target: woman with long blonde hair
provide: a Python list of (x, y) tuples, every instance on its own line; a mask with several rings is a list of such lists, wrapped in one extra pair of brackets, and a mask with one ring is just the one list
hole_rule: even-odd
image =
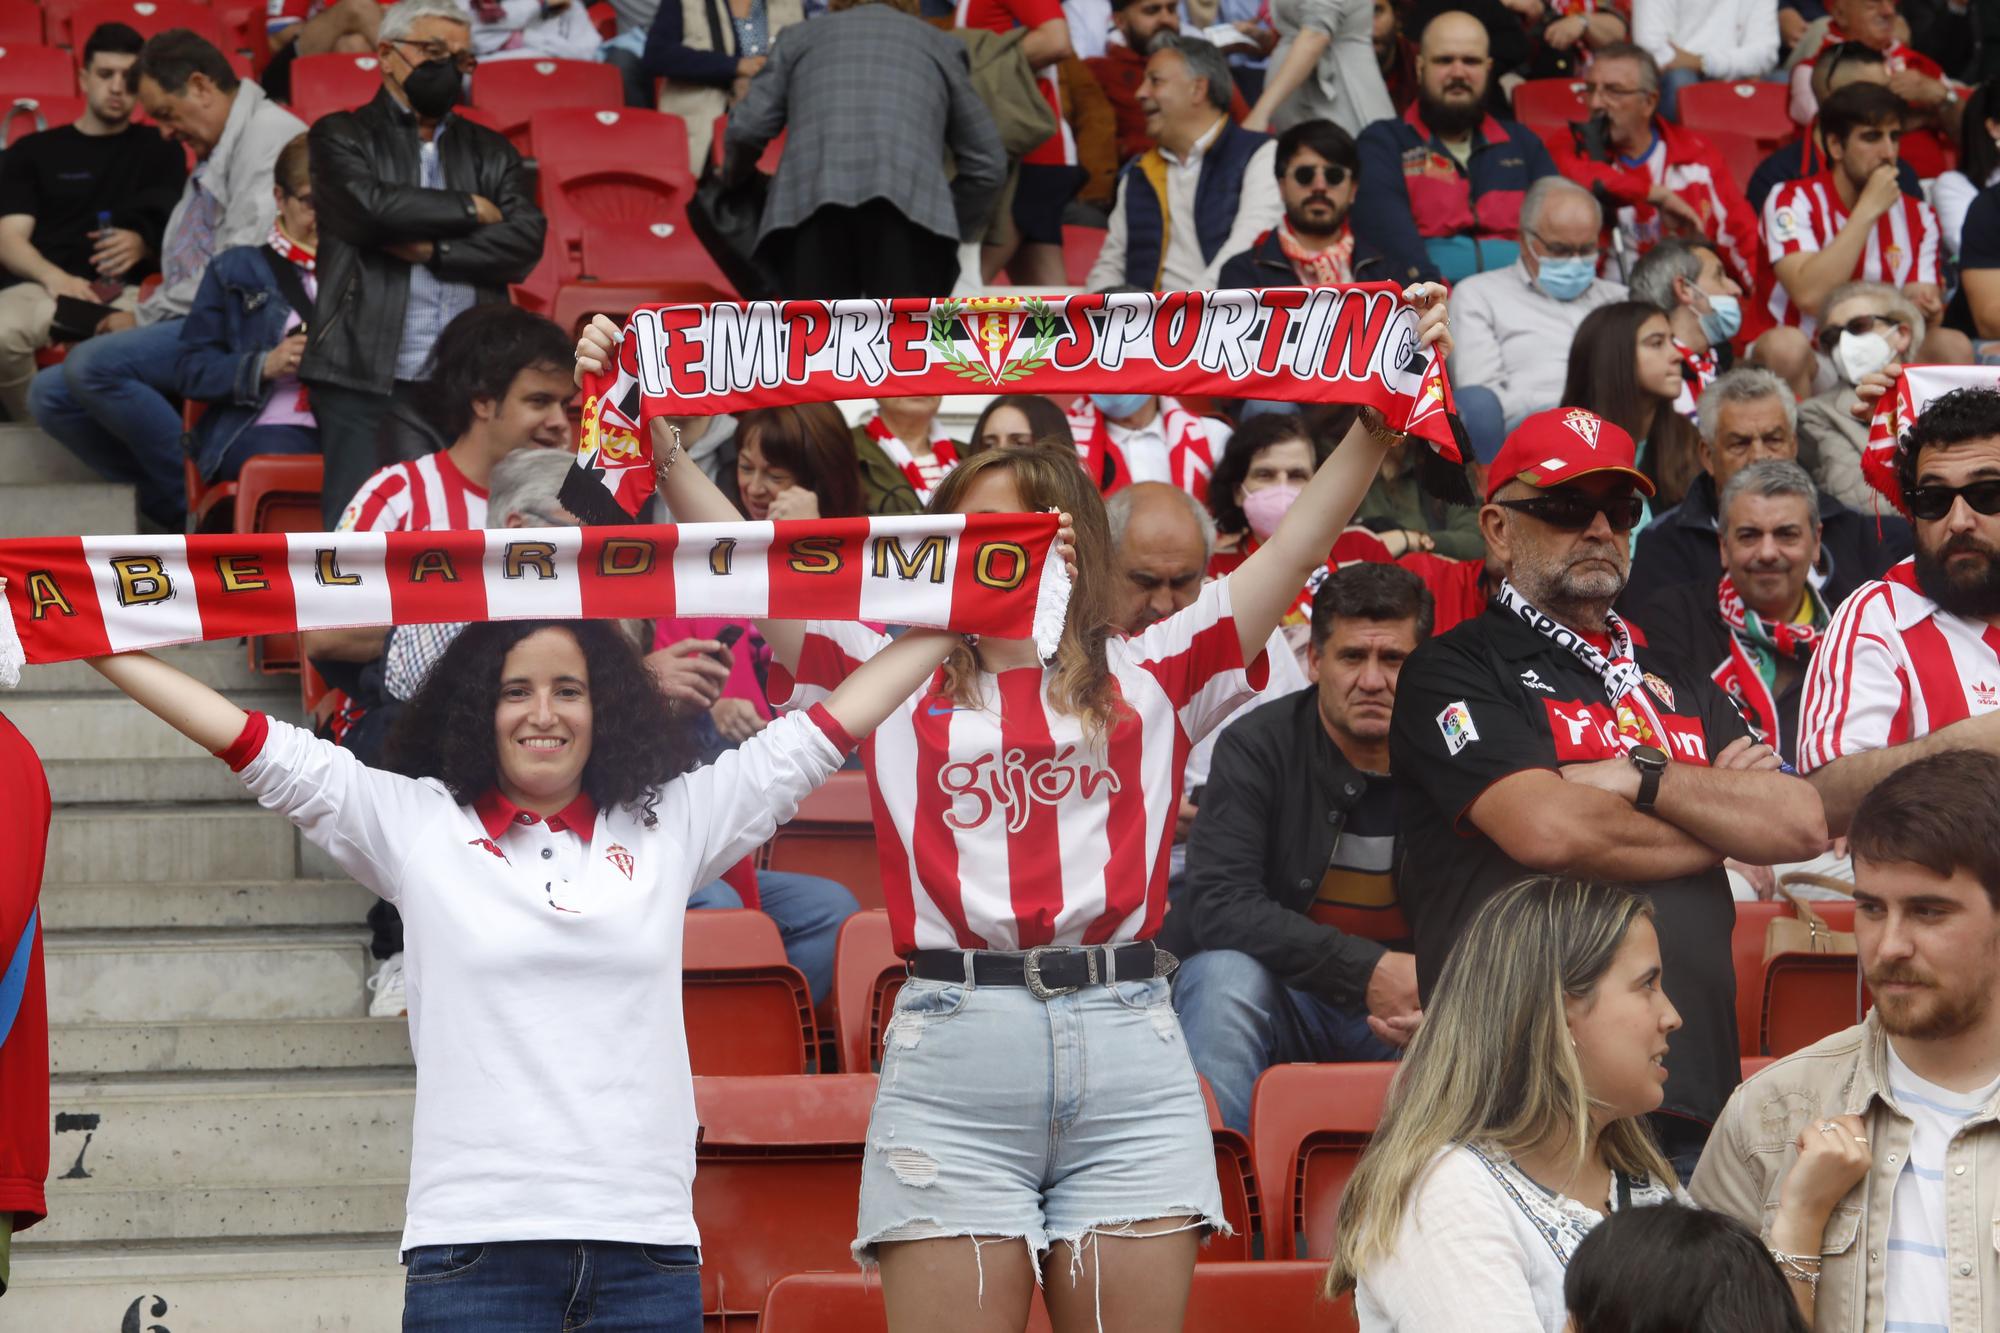
[[(1146, 1333), (1180, 1327), (1200, 1239), (1224, 1222), (1203, 1098), (1169, 996), (1172, 957), (1151, 944), (1166, 907), (1166, 869), (1188, 749), (1263, 683), (1263, 646), (1360, 501), (1394, 436), (1356, 424), (1260, 549), (1183, 610), (1126, 639), (1111, 624), (1118, 573), (1102, 500), (1071, 449), (998, 449), (964, 460), (933, 493), (931, 513), (1063, 513), (1074, 532), (1074, 590), (1055, 659), (1044, 665), (1030, 639), (966, 641), (864, 746), (892, 936), (910, 971), (890, 1025), (864, 1162), (855, 1257), (880, 1263), (890, 1326), (899, 1333), (1020, 1333), (1039, 1279), (1057, 1333)], [(860, 624), (767, 621), (773, 703), (808, 707), (891, 643)], [(698, 469), (674, 468), (672, 435), (654, 430), (662, 494), (678, 521), (727, 521), (736, 517)], [(1421, 347), (1449, 348), (1442, 288), (1413, 287)], [(619, 332), (606, 320), (587, 330), (577, 352), (581, 371), (606, 365)]]
[(1389, 1095), (1380, 1124), (1341, 1199), (1328, 1296), (1355, 1289), (1357, 1316), (1363, 1333), (1556, 1333), (1565, 1326), (1564, 1273), (1570, 1257), (1589, 1231), (1613, 1211), (1675, 1199), (1674, 1174), (1648, 1135), (1642, 1118), (1662, 1102), (1668, 1039), (1681, 1020), (1662, 989), (1660, 955), (1649, 902), (1618, 887), (1539, 877), (1519, 883), (1486, 903), (1454, 947)]

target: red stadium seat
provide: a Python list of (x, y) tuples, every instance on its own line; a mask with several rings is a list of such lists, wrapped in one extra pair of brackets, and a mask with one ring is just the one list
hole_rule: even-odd
[(1749, 135), (1768, 151), (1796, 138), (1799, 130), (1789, 114), (1789, 91), (1785, 84), (1751, 80), (1737, 81), (1704, 81), (1685, 86), (1679, 94), (1679, 121), (1684, 127), (1703, 135), (1713, 130)]
[(1066, 278), (1070, 285), (1080, 287), (1087, 285), (1088, 275), (1107, 239), (1108, 231), (1099, 228), (1065, 224), (1062, 229), (1062, 243)]
[[(547, 59), (511, 59), (482, 62), (473, 78), (472, 101), (478, 107), (501, 118), (506, 135), (525, 156), (540, 157), (545, 150), (536, 147), (530, 152), (529, 124), (540, 111), (567, 108), (617, 110), (623, 107), (623, 84), (617, 69), (599, 62)], [(685, 144), (683, 140), (680, 157), (685, 161)]]
[[(234, 523), (237, 534), (285, 532), (320, 532), (324, 526), (320, 514), (323, 462), (319, 455), (266, 455), (246, 459), (235, 485)], [(298, 635), (290, 633), (250, 638), (248, 648), (252, 668), (264, 674), (283, 674), (298, 671), (301, 660)]]
[(0, 148), (39, 130), (71, 124), (82, 116), (86, 108), (86, 102), (78, 96), (52, 97), (14, 99), (10, 105), (0, 98)]
[[(782, 152), (787, 132), (783, 129), (767, 144), (759, 157), (758, 169), (766, 174), (775, 174)], [(713, 126), (709, 155), (714, 164), (719, 167), (724, 164), (727, 116), (718, 116)]]
[(818, 874), (837, 880), (852, 891), (864, 909), (883, 906), (880, 869), (866, 775), (856, 770), (837, 773), (806, 797), (793, 819), (781, 827), (762, 853), (759, 864), (767, 868)]
[(1587, 119), (1589, 113), (1583, 97), (1584, 84), (1580, 80), (1562, 79), (1540, 79), (1523, 82), (1515, 88), (1513, 104), (1514, 119), (1539, 131), (1544, 127), (1558, 127)]
[(1215, 1150), (1215, 1161), (1222, 1202), (1222, 1212), (1235, 1234), (1227, 1238), (1214, 1234), (1198, 1253), (1198, 1263), (1234, 1262), (1254, 1258), (1254, 1238), (1259, 1228), (1259, 1199), (1249, 1142), (1244, 1135), (1223, 1125), (1217, 1104), (1205, 1078), (1200, 1080)]
[(606, 0), (600, 0), (588, 6), (586, 11), (603, 40), (610, 41), (618, 35), (616, 9)]
[(1746, 1057), (1760, 1054), (1761, 1022), (1763, 1003), (1763, 968), (1766, 932), (1771, 919), (1793, 916), (1789, 903), (1783, 901), (1739, 902), (1735, 904), (1735, 923), (1732, 933), (1732, 957), (1736, 983), (1736, 1004), (1739, 1034), (1739, 1054)]
[(68, 14), (67, 43), (80, 51), (93, 30), (102, 23), (115, 22), (127, 24), (147, 38), (173, 28), (187, 28), (221, 48), (227, 45), (214, 9), (193, 0), (91, 0), (75, 7)]
[(691, 1070), (698, 1075), (804, 1074), (815, 1031), (809, 987), (804, 977), (786, 961), (777, 926), (764, 913), (747, 910), (689, 911), (684, 922), (683, 1003)]
[(295, 57), (291, 67), (292, 109), (299, 118), (310, 124), (329, 112), (356, 109), (370, 101), (383, 86), (377, 56), (338, 53)]
[(698, 1146), (692, 1208), (703, 1239), (703, 1313), (729, 1327), (753, 1328), (772, 1286), (789, 1274), (819, 1272), (855, 1273), (848, 1249), (854, 1231), (863, 1149), (877, 1080), (873, 1074), (827, 1074), (787, 1078), (694, 1078), (694, 1096), (703, 1133)]
[(18, 47), (33, 47), (42, 45), (46, 38), (43, 8), (25, 0), (6, 0), (0, 6), (0, 50)]
[(1741, 1057), (1741, 1079), (1746, 1082), (1774, 1062), (1776, 1057), (1757, 1055)]
[(69, 53), (51, 46), (22, 44), (0, 47), (0, 100), (81, 98), (76, 67)]
[(1703, 129), (1700, 134), (1723, 159), (1729, 170), (1733, 182), (1739, 191), (1743, 190), (1768, 152), (1758, 140), (1746, 133), (1715, 129)]
[(1267, 1259), (1331, 1258), (1338, 1198), (1379, 1119), (1396, 1064), (1383, 1063), (1278, 1065), (1266, 1070), (1253, 1090), (1251, 1136), (1261, 1202)]
[(514, 303), (542, 313), (563, 328), (573, 332), (580, 329), (594, 314), (603, 313), (622, 325), (634, 309), (644, 305), (668, 301), (688, 301), (705, 302), (730, 299), (726, 293), (705, 283), (611, 282), (562, 282), (545, 296), (536, 286), (548, 273), (538, 270), (524, 283), (512, 287)]
[(904, 965), (891, 948), (891, 931), (886, 911), (877, 909), (858, 912), (841, 924), (836, 944), (833, 984), (829, 999), (836, 1037), (839, 1065), (844, 1072), (870, 1072), (879, 1064), (882, 1037), (895, 991), (904, 977)]

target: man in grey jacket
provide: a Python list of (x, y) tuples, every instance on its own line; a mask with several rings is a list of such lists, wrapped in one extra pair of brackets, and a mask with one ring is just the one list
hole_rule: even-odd
[(957, 275), (957, 245), (980, 237), (1006, 173), (1006, 158), (991, 116), (972, 88), (964, 45), (916, 18), (916, 0), (833, 0), (827, 17), (786, 29), (729, 120), (726, 143), (729, 180), (748, 176), (764, 146), (784, 130), (788, 140), (765, 206), (759, 236), (759, 252), (779, 270), (787, 297), (799, 299), (948, 296)]
[(30, 388), (30, 411), (38, 424), (104, 478), (136, 484), (140, 510), (148, 520), (172, 531), (181, 530), (185, 509), (180, 412), (168, 396), (175, 392), (180, 328), (212, 256), (229, 247), (263, 244), (275, 220), (274, 165), (281, 148), (306, 130), (302, 121), (268, 99), (257, 85), (240, 81), (221, 52), (189, 29), (171, 29), (149, 39), (135, 68), (139, 98), (147, 113), (171, 138), (192, 150), (198, 162), (164, 232), (161, 260), (163, 283), (132, 311), (106, 315), (95, 336), (75, 348), (64, 362), (39, 373)]

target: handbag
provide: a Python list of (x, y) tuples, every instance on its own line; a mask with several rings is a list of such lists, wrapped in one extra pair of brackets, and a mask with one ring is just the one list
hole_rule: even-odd
[(1844, 893), (1851, 892), (1851, 886), (1825, 876), (1804, 872), (1795, 872), (1782, 877), (1777, 891), (1790, 903), (1797, 914), (1796, 918), (1776, 917), (1767, 924), (1764, 957), (1766, 963), (1783, 954), (1817, 954), (1853, 956), (1858, 952), (1854, 933), (1837, 931), (1804, 899), (1790, 889), (1793, 884), (1807, 884)]
[(712, 160), (705, 167), (687, 209), (688, 226), (744, 300), (769, 299), (779, 295), (781, 284), (771, 267), (756, 256), (758, 234), (772, 176), (757, 170), (737, 181), (728, 181)]

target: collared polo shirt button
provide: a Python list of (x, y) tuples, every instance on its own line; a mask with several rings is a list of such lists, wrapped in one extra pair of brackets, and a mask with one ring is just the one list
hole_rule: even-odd
[(1954, 1167), (1954, 1175), (1963, 1176), (1966, 1170), (1965, 1165), (1961, 1164)]
[(543, 848), (540, 856), (544, 859), (552, 859), (553, 853), (552, 848)]
[(1972, 1265), (1968, 1262), (1961, 1262), (1957, 1267), (1957, 1271), (1960, 1276), (1970, 1276), (1973, 1271)]
[(1879, 1261), (1879, 1253), (1872, 1249), (1869, 1253), (1869, 1258), (1871, 1263), (1875, 1263)]
[(1887, 1159), (1887, 1162), (1891, 1165), (1898, 1163), (1898, 1156), (1895, 1154), (1890, 1154)]
[(516, 817), (516, 822), (523, 825), (527, 825), (533, 823), (535, 818), (531, 813), (525, 812), (519, 812)]

